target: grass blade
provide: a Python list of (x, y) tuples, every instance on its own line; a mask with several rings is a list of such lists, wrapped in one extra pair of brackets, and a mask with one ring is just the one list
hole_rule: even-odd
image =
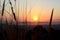
[(2, 15), (3, 17), (5, 6), (5, 0), (4, 0), (2, 10)]
[(10, 0), (9, 1), (9, 2), (11, 6), (12, 13), (14, 17), (15, 21), (16, 20), (16, 16), (13, 10), (12, 4)]

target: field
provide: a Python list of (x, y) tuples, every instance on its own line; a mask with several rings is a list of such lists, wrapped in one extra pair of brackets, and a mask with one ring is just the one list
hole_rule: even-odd
[(53, 40), (57, 39), (55, 40), (60, 39), (59, 37), (60, 35), (60, 30), (55, 29), (58, 27), (56, 25), (52, 25), (57, 27), (53, 28), (52, 26), (51, 31), (52, 32), (48, 32), (47, 29), (48, 28), (44, 28), (48, 26), (46, 25), (42, 25), (44, 26), (40, 25), (35, 25), (37, 26), (31, 25), (32, 26), (28, 25), (30, 26), (26, 25), (16, 25), (18, 26), (14, 25), (10, 25), (2, 24), (3, 26), (0, 25), (0, 40), (41, 40), (39, 39), (44, 40)]

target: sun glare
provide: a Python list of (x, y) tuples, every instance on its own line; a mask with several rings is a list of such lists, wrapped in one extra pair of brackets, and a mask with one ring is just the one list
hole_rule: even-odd
[(33, 19), (34, 21), (38, 21), (38, 17), (36, 16), (34, 16)]

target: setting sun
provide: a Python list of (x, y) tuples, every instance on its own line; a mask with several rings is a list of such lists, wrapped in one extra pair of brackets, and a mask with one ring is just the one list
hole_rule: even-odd
[(33, 19), (34, 21), (38, 21), (38, 17), (36, 16), (34, 16)]

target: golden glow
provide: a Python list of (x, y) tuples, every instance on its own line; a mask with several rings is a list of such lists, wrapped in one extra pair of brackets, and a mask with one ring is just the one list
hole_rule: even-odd
[[(46, 1), (38, 1), (36, 5), (35, 4), (36, 2), (35, 1), (31, 1), (31, 13), (30, 10), (30, 0), (26, 2), (29, 4), (27, 6), (27, 21), (30, 22), (47, 22), (48, 21), (49, 22), (52, 9), (54, 6), (54, 15), (53, 20), (55, 20), (59, 19), (60, 20), (59, 16), (60, 18), (60, 7), (59, 9), (60, 6), (58, 5), (55, 6), (54, 4), (55, 4), (54, 0), (52, 3), (52, 6), (50, 2)], [(16, 0), (17, 2), (16, 1), (16, 6), (15, 8), (15, 4), (14, 0), (11, 0), (13, 8), (14, 8), (14, 11), (16, 15), (16, 17), (18, 21), (25, 21), (26, 17), (26, 12), (25, 14), (26, 10), (26, 3), (25, 1), (27, 0)], [(7, 16), (7, 20), (10, 20), (8, 21), (13, 20), (12, 18), (14, 17), (11, 17), (13, 16), (11, 11), (10, 7), (11, 8), (9, 3), (7, 2), (10, 2), (6, 0), (7, 7), (6, 5), (5, 8), (6, 11), (5, 11), (6, 13), (3, 13)], [(6, 12), (7, 11), (12, 15), (12, 16), (10, 16), (7, 12)], [(3, 1), (5, 0), (2, 0), (1, 6), (2, 4), (3, 6)], [(59, 3), (58, 0), (57, 2)], [(4, 17), (6, 20), (5, 16)], [(8, 3), (8, 4), (7, 5), (7, 3)], [(18, 5), (18, 3), (19, 3), (19, 4)], [(56, 8), (56, 6), (57, 6), (57, 7)], [(19, 7), (19, 8), (18, 9), (18, 7)], [(19, 11), (18, 12), (18, 10), (19, 10)]]
[(36, 16), (34, 16), (33, 19), (35, 22), (38, 21), (38, 17)]

